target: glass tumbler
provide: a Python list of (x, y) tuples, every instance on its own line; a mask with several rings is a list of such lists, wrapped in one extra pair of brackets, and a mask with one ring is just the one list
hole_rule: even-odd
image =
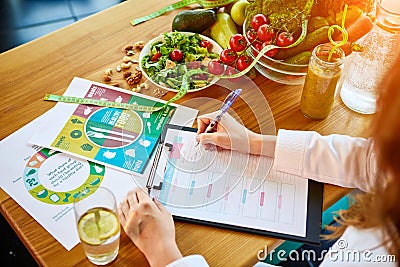
[(82, 246), (87, 257), (93, 264), (100, 265), (105, 265), (111, 262), (117, 257), (119, 248), (120, 228), (117, 212), (117, 206), (115, 198), (112, 192), (108, 189), (104, 187), (88, 187), (81, 192), (76, 198), (74, 202), (74, 208), (78, 233)]

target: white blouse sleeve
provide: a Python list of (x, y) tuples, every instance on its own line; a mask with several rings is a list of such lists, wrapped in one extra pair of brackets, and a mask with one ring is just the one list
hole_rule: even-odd
[(279, 130), (276, 144), (274, 162), (274, 169), (280, 171), (326, 183), (334, 184), (345, 187), (358, 188), (366, 192), (371, 191), (377, 183), (385, 183), (385, 181), (376, 181), (377, 174), (376, 161), (372, 139), (356, 138), (343, 135), (336, 135), (322, 136), (315, 132), (307, 131), (299, 131)]

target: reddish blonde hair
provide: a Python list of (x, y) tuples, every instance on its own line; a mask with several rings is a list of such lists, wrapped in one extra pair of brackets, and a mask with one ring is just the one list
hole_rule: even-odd
[(385, 237), (383, 244), (387, 249), (389, 253), (396, 256), (398, 262), (400, 258), (400, 134), (400, 53), (393, 65), (383, 78), (379, 86), (380, 94), (377, 105), (377, 112), (375, 115), (373, 123), (373, 131), (374, 147), (377, 158), (377, 164), (379, 171), (377, 179), (384, 179), (388, 183), (377, 183), (378, 185), (374, 192), (358, 195), (354, 198), (354, 202), (348, 210), (340, 211), (338, 220), (342, 226), (332, 229), (334, 233), (328, 237), (338, 237), (342, 235), (347, 226), (351, 225), (363, 229), (377, 227), (382, 230)]

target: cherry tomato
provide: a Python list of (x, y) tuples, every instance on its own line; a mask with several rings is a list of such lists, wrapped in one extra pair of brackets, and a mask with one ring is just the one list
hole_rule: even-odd
[(278, 46), (283, 47), (291, 45), (293, 42), (294, 44), (294, 38), (292, 34), (287, 32), (280, 32), (276, 40), (277, 47)]
[(258, 54), (262, 49), (262, 43), (258, 42), (256, 42), (252, 44), (252, 45), (255, 50), (253, 52), (254, 56), (257, 56)]
[(158, 51), (151, 57), (151, 61), (157, 61), (162, 55), (160, 51)]
[(208, 64), (208, 72), (215, 75), (221, 75), (223, 74), (225, 69), (223, 64), (217, 59), (212, 59)]
[(271, 26), (267, 24), (264, 24), (260, 26), (257, 31), (258, 38), (262, 41), (268, 41), (274, 39), (275, 35), (275, 29)]
[(242, 71), (246, 69), (252, 62), (252, 59), (249, 57), (245, 55), (241, 55), (237, 60), (236, 64), (236, 68), (240, 71)]
[(230, 43), (230, 49), (234, 51), (235, 52), (241, 52), (246, 49), (247, 44), (246, 40), (244, 36), (240, 34), (234, 34), (230, 39), (229, 45)]
[(264, 24), (269, 24), (269, 20), (268, 19), (265, 15), (261, 14), (256, 14), (253, 18), (251, 22), (251, 25), (254, 30), (257, 31), (260, 26)]
[(182, 54), (181, 50), (177, 49), (174, 49), (170, 54), (170, 59), (176, 61), (180, 62), (181, 60), (182, 62), (183, 56), (183, 52)]
[[(278, 48), (274, 48), (272, 49), (267, 51), (264, 55), (272, 58), (278, 53)], [(274, 41), (270, 40), (268, 41), (267, 41), (262, 44), (262, 48), (266, 47), (265, 46), (273, 44), (273, 42)]]
[(212, 45), (210, 41), (204, 39), (200, 41), (200, 47), (207, 48), (208, 52), (209, 51), (212, 49)]
[(246, 34), (246, 36), (250, 43), (252, 43), (256, 40), (258, 36), (256, 31), (253, 29), (249, 29)]
[(224, 49), (220, 54), (220, 60), (224, 63), (228, 65), (231, 65), (237, 58), (238, 57), (236, 52), (235, 52), (231, 49), (227, 48), (229, 49)]
[[(229, 76), (235, 74), (239, 72), (238, 70), (231, 66), (228, 66), (226, 70), (225, 75)], [(229, 78), (227, 79), (233, 82), (238, 82), (241, 78), (242, 77), (239, 77), (235, 78)]]

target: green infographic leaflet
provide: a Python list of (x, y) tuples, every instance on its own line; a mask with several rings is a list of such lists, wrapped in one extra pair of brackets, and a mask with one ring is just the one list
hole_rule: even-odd
[[(120, 170), (140, 175), (144, 172), (165, 124), (169, 122), (174, 115), (177, 107), (170, 105), (166, 106), (158, 111), (152, 113), (148, 112), (121, 109), (117, 108), (100, 106), (58, 102), (55, 108), (57, 112), (53, 112), (53, 116), (44, 123), (42, 132), (34, 136), (30, 141), (34, 143), (83, 158), (97, 163), (116, 168)], [(158, 107), (165, 106), (160, 100), (118, 89), (81, 79), (75, 78), (63, 95), (123, 103), (136, 104), (141, 106)]]

